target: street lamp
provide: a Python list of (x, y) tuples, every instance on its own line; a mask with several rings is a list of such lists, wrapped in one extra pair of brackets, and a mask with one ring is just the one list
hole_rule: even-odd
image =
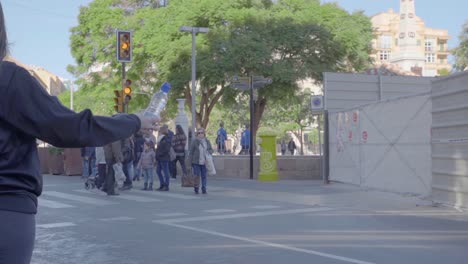
[(192, 34), (192, 105), (191, 109), (192, 113), (192, 131), (195, 132), (196, 130), (196, 117), (195, 106), (196, 102), (195, 98), (196, 94), (196, 83), (195, 85), (196, 77), (196, 41), (195, 39), (196, 33), (208, 33), (210, 28), (200, 27), (183, 26), (179, 28), (181, 32), (191, 32)]

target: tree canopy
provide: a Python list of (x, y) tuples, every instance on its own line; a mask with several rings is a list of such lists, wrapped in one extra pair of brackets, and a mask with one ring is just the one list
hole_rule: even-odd
[(466, 69), (468, 66), (468, 22), (463, 25), (461, 35), (460, 33), (459, 40), (460, 42), (458, 47), (454, 49), (453, 53), (455, 58), (455, 69), (462, 71)]
[[(101, 113), (112, 113), (112, 90), (121, 87), (121, 67), (115, 58), (115, 29), (129, 29), (133, 31), (133, 62), (127, 65), (127, 76), (134, 81), (134, 90), (152, 94), (163, 81), (169, 81), (173, 88), (168, 106), (168, 116), (174, 115), (176, 108), (175, 98), (185, 97), (190, 108), (191, 100), (191, 34), (178, 31), (181, 26), (210, 27), (210, 33), (197, 35), (197, 124), (207, 128), (210, 114), (219, 102), (227, 110), (246, 98), (245, 92), (235, 90), (229, 86), (233, 75), (241, 76), (258, 75), (273, 78), (273, 83), (259, 90), (255, 110), (256, 129), (267, 106), (284, 105), (290, 103), (299, 91), (298, 81), (308, 78), (321, 81), (323, 71), (359, 71), (368, 66), (372, 35), (371, 21), (361, 12), (350, 14), (335, 4), (322, 4), (317, 0), (280, 0), (276, 1), (262, 0), (172, 0), (165, 8), (158, 5), (159, 1), (125, 0), (96, 0), (80, 10), (79, 24), (71, 30), (71, 50), (77, 64), (68, 69), (77, 76), (80, 89), (77, 95), (77, 109), (90, 108)], [(136, 94), (132, 100), (130, 109), (134, 111), (146, 107), (148, 96)], [(79, 100), (80, 95), (92, 94), (91, 100)]]

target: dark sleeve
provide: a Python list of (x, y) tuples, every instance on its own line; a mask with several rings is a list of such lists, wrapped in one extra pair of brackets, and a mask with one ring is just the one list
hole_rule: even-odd
[(115, 141), (128, 137), (140, 129), (140, 121), (137, 116), (123, 114), (112, 117), (94, 116), (90, 110), (85, 110), (79, 113), (75, 113), (62, 105), (57, 98), (48, 94), (35, 78), (32, 77), (25, 69), (18, 67), (6, 91), (6, 96), (0, 96), (0, 104), (5, 111), (0, 111), (0, 117), (22, 132), (58, 147), (102, 146)]

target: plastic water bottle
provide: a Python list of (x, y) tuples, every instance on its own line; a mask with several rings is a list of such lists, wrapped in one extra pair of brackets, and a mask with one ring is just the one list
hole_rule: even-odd
[(155, 93), (152, 98), (147, 108), (144, 113), (145, 116), (160, 117), (161, 112), (165, 107), (168, 100), (168, 93), (171, 89), (171, 85), (167, 82), (165, 82), (161, 87), (159, 92)]

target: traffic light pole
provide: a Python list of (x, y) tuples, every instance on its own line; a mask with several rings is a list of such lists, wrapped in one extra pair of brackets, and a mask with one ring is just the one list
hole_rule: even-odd
[(250, 179), (253, 179), (253, 164), (254, 138), (253, 128), (254, 126), (254, 111), (253, 92), (253, 78), (254, 77), (250, 76), (249, 84), (250, 99), (250, 137), (249, 141), (250, 149), (249, 147), (250, 163)]
[[(124, 62), (122, 62), (122, 96), (123, 94), (123, 90), (125, 85), (126, 75), (126, 63)], [(122, 101), (122, 109), (124, 113), (128, 113), (128, 109), (127, 104), (126, 105), (123, 99)]]

